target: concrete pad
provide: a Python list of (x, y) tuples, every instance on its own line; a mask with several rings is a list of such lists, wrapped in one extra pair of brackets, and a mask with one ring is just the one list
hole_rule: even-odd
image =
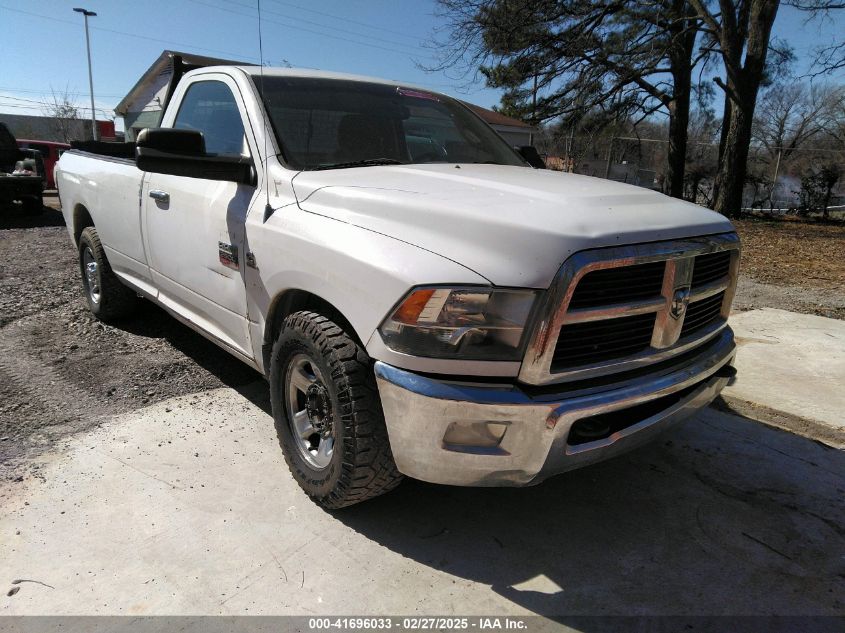
[(740, 408), (743, 414), (779, 425), (839, 447), (845, 447), (845, 332), (845, 321), (767, 308), (731, 315), (730, 323), (736, 334), (739, 349), (736, 357), (737, 377), (734, 383), (723, 391), (723, 395), (728, 402), (747, 403), (752, 407)]
[[(68, 440), (43, 468), (45, 479), (6, 485), (0, 515), (0, 614), (465, 614), (558, 614), (562, 623), (579, 615), (736, 614), (845, 615), (844, 453), (734, 416), (709, 410), (656, 443), (615, 460), (566, 474), (529, 489), (461, 489), (409, 481), (381, 499), (330, 514), (308, 501), (285, 469), (266, 407), (266, 384), (241, 394), (229, 388), (173, 400), (110, 421), (96, 431)], [(5, 596), (14, 578), (39, 581), (19, 583), (16, 595)]]

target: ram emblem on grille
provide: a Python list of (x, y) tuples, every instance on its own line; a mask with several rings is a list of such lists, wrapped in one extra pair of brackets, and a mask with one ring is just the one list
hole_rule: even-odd
[(673, 294), (670, 312), (671, 317), (677, 320), (681, 318), (686, 311), (690, 298), (690, 287), (684, 287), (675, 290)]

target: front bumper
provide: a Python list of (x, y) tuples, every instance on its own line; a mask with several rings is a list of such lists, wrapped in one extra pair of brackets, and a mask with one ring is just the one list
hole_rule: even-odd
[[(517, 385), (492, 385), (435, 379), (376, 361), (375, 370), (394, 460), (400, 472), (412, 477), (435, 483), (472, 486), (522, 486), (538, 483), (547, 477), (608, 458), (645, 443), (654, 436), (709, 404), (730, 380), (735, 347), (732, 330), (726, 327), (716, 338), (668, 366), (661, 365), (608, 385), (561, 385), (555, 394), (546, 388), (530, 391)], [(596, 426), (609, 429), (609, 433), (593, 439), (582, 430), (595, 431)]]

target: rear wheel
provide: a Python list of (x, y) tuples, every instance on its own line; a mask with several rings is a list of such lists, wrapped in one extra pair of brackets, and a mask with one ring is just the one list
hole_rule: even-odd
[(364, 349), (330, 319), (312, 312), (298, 312), (288, 317), (273, 348), (270, 377), (272, 408), (278, 437), (288, 466), (296, 481), (311, 498), (326, 508), (340, 508), (367, 500), (395, 488), (402, 479), (393, 460), (371, 363)]
[(99, 319), (105, 321), (112, 321), (131, 314), (137, 305), (138, 299), (137, 295), (121, 283), (110, 267), (95, 227), (87, 227), (82, 231), (79, 241), (79, 262), (86, 302), (91, 312)]

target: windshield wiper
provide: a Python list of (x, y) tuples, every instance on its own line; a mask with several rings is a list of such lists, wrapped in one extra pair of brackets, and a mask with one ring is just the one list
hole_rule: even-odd
[(313, 168), (313, 170), (338, 169), (342, 168), (375, 166), (386, 165), (399, 165), (406, 164), (401, 161), (390, 158), (376, 158), (372, 159), (367, 159), (356, 161), (343, 162), (326, 164), (319, 165)]

